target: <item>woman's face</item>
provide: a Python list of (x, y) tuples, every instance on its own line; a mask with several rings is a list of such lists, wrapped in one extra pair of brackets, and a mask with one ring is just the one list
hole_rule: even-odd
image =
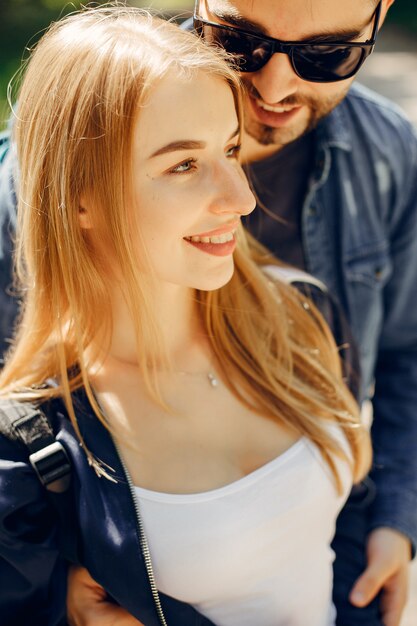
[(199, 71), (189, 80), (166, 77), (156, 86), (146, 104), (140, 111), (134, 134), (133, 171), (134, 204), (141, 236), (157, 279), (166, 283), (205, 290), (216, 289), (230, 280), (233, 270), (234, 233), (242, 215), (250, 213), (255, 208), (255, 201), (238, 161), (240, 131), (232, 91), (226, 82)]

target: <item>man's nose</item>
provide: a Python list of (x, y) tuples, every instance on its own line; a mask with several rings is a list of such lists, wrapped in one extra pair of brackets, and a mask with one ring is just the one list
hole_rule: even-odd
[(250, 188), (246, 177), (241, 167), (237, 162), (230, 161), (218, 166), (213, 178), (214, 190), (215, 192), (210, 207), (213, 212), (220, 213), (228, 213), (240, 215), (247, 215), (253, 211), (256, 205), (256, 199)]
[(274, 53), (265, 66), (258, 71), (252, 74), (251, 82), (265, 103), (272, 105), (280, 102), (286, 98), (295, 94), (298, 89), (300, 79), (295, 73), (293, 69), (288, 55), (281, 53)]

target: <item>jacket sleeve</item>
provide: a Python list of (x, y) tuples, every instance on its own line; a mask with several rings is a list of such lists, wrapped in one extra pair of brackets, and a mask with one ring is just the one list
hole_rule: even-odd
[(0, 613), (2, 626), (25, 626), (29, 623), (38, 626), (61, 626), (65, 625), (66, 565), (59, 557), (57, 547), (57, 526), (55, 513), (48, 500), (47, 494), (25, 457), (25, 452), (0, 435)]
[(407, 140), (409, 152), (404, 168), (404, 179), (399, 200), (390, 220), (390, 254), (392, 265), (392, 273), (384, 291), (384, 319), (380, 340), (375, 373), (375, 391), (373, 401), (373, 414), (372, 436), (374, 447), (374, 467), (372, 475), (377, 487), (377, 493), (373, 508), (371, 529), (384, 526), (394, 528), (409, 537), (415, 550), (417, 543), (417, 135), (410, 131)]

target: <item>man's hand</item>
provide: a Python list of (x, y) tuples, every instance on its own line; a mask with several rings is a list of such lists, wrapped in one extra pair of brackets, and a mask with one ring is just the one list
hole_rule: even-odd
[(108, 601), (106, 591), (97, 583), (93, 580), (86, 569), (74, 566), (70, 568), (68, 579), (67, 604), (67, 618), (70, 626), (143, 626), (143, 624), (130, 615), (126, 610), (117, 605)]
[(382, 618), (384, 626), (399, 626), (402, 613), (406, 603), (408, 594), (409, 566), (411, 555), (410, 541), (404, 535), (390, 528), (380, 528), (373, 531), (369, 536), (367, 546), (367, 568), (357, 580), (349, 596), (351, 603), (358, 607), (364, 607), (376, 596), (378, 592), (382, 590), (381, 602)]

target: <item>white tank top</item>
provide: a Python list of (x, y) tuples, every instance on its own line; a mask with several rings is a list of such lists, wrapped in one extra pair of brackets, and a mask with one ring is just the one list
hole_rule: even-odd
[(161, 493), (135, 487), (151, 554), (157, 587), (163, 593), (190, 604), (218, 626), (334, 626), (335, 611), (332, 601), (332, 564), (334, 555), (330, 547), (335, 528), (335, 521), (351, 487), (351, 473), (347, 463), (340, 460), (336, 462), (344, 485), (343, 496), (338, 496), (329, 470), (316, 446), (303, 437), (283, 454), (245, 477), (223, 487), (208, 492), (181, 495)]

